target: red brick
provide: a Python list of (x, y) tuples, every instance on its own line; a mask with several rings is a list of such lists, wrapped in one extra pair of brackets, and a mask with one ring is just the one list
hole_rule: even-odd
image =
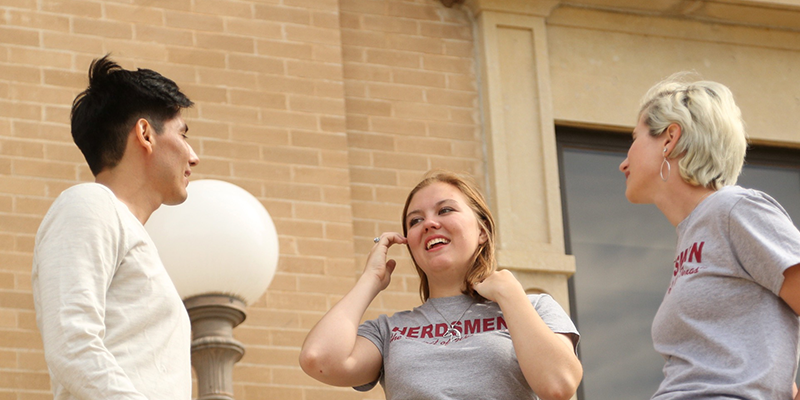
[(464, 140), (477, 140), (479, 133), (478, 127), (474, 125), (464, 125), (441, 123), (429, 123), (429, 135), (433, 137)]
[(396, 118), (372, 117), (371, 120), (372, 129), (376, 132), (399, 134), (418, 136), (426, 136), (426, 125), (422, 122)]
[(260, 112), (261, 120), (273, 127), (280, 127), (301, 129), (316, 130), (318, 126), (318, 120), (315, 115), (304, 113), (296, 113), (285, 111), (281, 111), (262, 109)]
[(289, 96), (289, 109), (293, 111), (300, 111), (320, 114), (333, 115), (344, 115), (344, 102), (340, 99), (327, 99), (315, 97), (301, 96), (294, 96)]
[(333, 64), (326, 64), (313, 62), (291, 61), (287, 61), (287, 74), (292, 76), (315, 79), (342, 80), (342, 70), (341, 65)]
[(272, 163), (277, 163), (285, 165), (299, 165), (320, 166), (320, 155), (318, 150), (289, 147), (270, 147), (262, 149), (262, 159)]
[[(277, 182), (269, 181), (264, 183), (264, 195), (270, 198), (319, 202), (322, 198), (321, 189), (318, 185), (296, 184), (298, 183)], [(270, 161), (269, 159), (265, 159), (265, 161)], [(287, 221), (294, 221), (293, 219)]]
[(97, 36), (108, 38), (131, 39), (133, 36), (133, 32), (132, 25), (127, 23), (116, 22), (101, 20), (81, 18), (73, 18), (72, 23), (72, 28), (75, 33)]
[[(223, 32), (224, 23), (221, 16), (213, 16), (175, 11), (167, 11), (165, 15), (166, 26), (169, 27), (207, 32)], [(151, 1), (149, 0), (136, 0), (139, 1)], [(168, 0), (172, 1), (176, 0)]]
[(315, 83), (308, 80), (299, 78), (260, 74), (257, 77), (257, 89), (271, 92), (284, 93), (311, 94), (315, 94)]
[(167, 47), (168, 55), (167, 59), (169, 62), (194, 66), (199, 66), (223, 68), (225, 67), (225, 55), (223, 52), (215, 51), (210, 51), (198, 49)]
[(437, 89), (430, 89), (426, 91), (426, 97), (429, 102), (435, 104), (451, 105), (454, 106), (468, 108), (473, 108), (477, 107), (477, 93)]
[(295, 24), (310, 25), (311, 21), (311, 14), (307, 9), (297, 8), (291, 8), (283, 6), (259, 4), (255, 4), (255, 18), (261, 20), (266, 20), (289, 24)]
[[(287, 182), (292, 179), (290, 166), (269, 163), (257, 162), (234, 162), (232, 166), (233, 176), (240, 178), (274, 181)], [(275, 212), (275, 209), (267, 207), (270, 212)]]
[(4, 21), (7, 25), (51, 31), (55, 31), (63, 33), (69, 32), (70, 26), (69, 19), (66, 15), (47, 14), (33, 11), (17, 9), (6, 9), (4, 13)]
[(341, 12), (340, 15), (340, 25), (342, 30), (353, 29), (361, 29), (361, 14), (355, 14), (347, 12)]
[(342, 36), (342, 45), (347, 46), (367, 47), (374, 48), (386, 48), (387, 39), (386, 34), (382, 32), (366, 31), (347, 29), (343, 29), (341, 34)]
[(245, 71), (222, 70), (210, 68), (197, 68), (198, 81), (202, 84), (223, 86), (250, 89), (256, 87), (256, 73)]
[(42, 116), (42, 107), (38, 105), (27, 103), (9, 102), (0, 100), (0, 117), (17, 118), (31, 120), (40, 120)]
[(373, 153), (374, 165), (377, 168), (382, 168), (398, 170), (412, 170), (425, 171), (429, 169), (428, 162), (428, 158), (425, 156), (388, 152), (376, 152)]
[(105, 17), (108, 19), (128, 22), (148, 24), (163, 21), (164, 17), (164, 11), (160, 9), (140, 6), (131, 6), (122, 4), (104, 3)]
[(417, 21), (386, 16), (364, 15), (361, 20), (364, 29), (370, 31), (388, 32), (415, 35), (419, 33), (419, 26)]
[(386, 15), (387, 11), (387, 2), (383, 0), (340, 0), (340, 9), (342, 12), (346, 11), (359, 12), (357, 13), (369, 14)]
[(311, 9), (315, 9), (327, 11), (338, 11), (339, 6), (338, 4), (338, 0), (283, 0), (283, 4), (290, 7), (306, 8)]
[(232, 131), (231, 138), (237, 142), (250, 142), (276, 146), (289, 144), (289, 132), (285, 129), (278, 129), (270, 127), (250, 126), (239, 125)]
[(446, 139), (426, 138), (412, 137), (408, 138), (404, 137), (397, 137), (396, 142), (397, 150), (398, 154), (403, 154), (407, 153), (416, 154), (442, 155), (447, 156), (452, 154), (451, 141)]
[(179, 29), (168, 28), (160, 26), (141, 24), (136, 24), (134, 27), (134, 36), (136, 40), (146, 42), (155, 42), (164, 45), (187, 46), (185, 47), (193, 46), (194, 42), (192, 32)]
[[(86, 36), (82, 37), (78, 40), (73, 36), (55, 32), (41, 32), (43, 47), (52, 49), (73, 51), (85, 54), (91, 54), (95, 55), (104, 54), (104, 46), (103, 39), (99, 37), (94, 37)], [(85, 68), (88, 70), (88, 63)]]
[(66, 121), (69, 121), (71, 108), (68, 106), (52, 106), (44, 105), (43, 120), (49, 122), (55, 122), (62, 123)]
[(259, 40), (256, 44), (257, 53), (266, 56), (272, 57), (289, 58), (311, 60), (313, 57), (313, 46), (306, 43), (298, 43), (270, 40)]
[(366, 63), (387, 65), (395, 67), (418, 68), (421, 66), (421, 59), (418, 54), (410, 52), (405, 52), (394, 50), (388, 50), (368, 49), (365, 51)]
[(320, 130), (326, 133), (344, 133), (346, 124), (344, 116), (320, 116), (319, 119), (319, 126)]
[(437, 72), (431, 72), (415, 70), (396, 69), (392, 72), (393, 82), (398, 83), (421, 86), (444, 88), (446, 87), (446, 77), (444, 74)]
[(236, 2), (224, 0), (194, 0), (194, 6), (193, 11), (206, 14), (215, 15), (221, 15), (233, 17), (251, 18), (253, 14), (251, 5), (245, 2)]
[(127, 40), (120, 40), (108, 39), (107, 42), (108, 46), (114, 49), (113, 55), (118, 59), (123, 58), (132, 58), (142, 60), (151, 60), (163, 62), (167, 62), (167, 56), (168, 52), (164, 45), (160, 43), (152, 43), (134, 42)]
[(392, 35), (387, 38), (387, 47), (390, 49), (413, 51), (424, 53), (441, 54), (443, 53), (443, 44), (441, 39), (417, 36), (397, 35)]
[(226, 32), (234, 34), (252, 37), (258, 39), (266, 38), (271, 39), (283, 39), (283, 32), (281, 24), (274, 22), (258, 20), (238, 19), (228, 19), (226, 25)]
[(438, 4), (414, 4), (406, 2), (390, 2), (387, 4), (388, 8), (388, 15), (396, 17), (416, 19), (417, 20), (423, 20), (440, 21), (441, 19), (439, 12), (441, 9)]
[[(158, 7), (173, 10), (178, 10), (187, 11), (191, 9), (191, 4), (192, 0), (159, 0)], [(139, 5), (143, 6), (152, 7), (153, 5), (152, 0), (131, 0), (130, 2), (135, 5)]]
[(420, 33), (424, 36), (438, 37), (450, 39), (471, 40), (472, 36), (472, 32), (469, 25), (459, 24), (449, 24), (433, 22), (427, 22), (423, 21), (419, 23)]
[(254, 39), (245, 37), (229, 35), (198, 32), (195, 36), (198, 47), (204, 48), (243, 53), (254, 53), (255, 47)]
[(451, 107), (446, 106), (418, 103), (414, 103), (396, 102), (393, 106), (394, 113), (393, 116), (399, 118), (403, 118), (417, 120), (432, 120), (445, 121), (450, 119), (450, 115)]
[(229, 91), (230, 95), (230, 103), (233, 105), (241, 105), (255, 107), (275, 109), (287, 109), (287, 100), (285, 95), (281, 94), (239, 89), (232, 89)]
[[(369, 97), (377, 99), (397, 100), (421, 102), (424, 100), (424, 92), (422, 88), (393, 84), (369, 83), (368, 85)], [(351, 91), (347, 91), (348, 95), (350, 95)]]
[(41, 73), (40, 68), (28, 66), (8, 65), (0, 65), (0, 76), (2, 76), (6, 79), (20, 82), (41, 84)]
[(322, 28), (327, 28), (339, 30), (340, 26), (339, 18), (339, 14), (334, 12), (322, 12), (316, 11), (311, 14), (312, 19), (311, 21), (311, 25)]
[(88, 86), (88, 78), (86, 72), (77, 72), (61, 70), (48, 69), (44, 69), (44, 84), (59, 86), (83, 90)]
[(376, 100), (361, 99), (347, 98), (345, 104), (345, 106), (348, 114), (376, 115), (379, 116), (391, 116), (392, 112), (392, 103), (386, 101)]
[(304, 42), (330, 44), (331, 45), (340, 45), (341, 41), (339, 30), (328, 29), (313, 27), (309, 27), (298, 25), (286, 25), (284, 28), (287, 40)]
[(342, 48), (339, 46), (316, 44), (313, 48), (313, 59), (317, 61), (331, 63), (341, 64), (343, 56), (342, 53)]
[(376, 150), (393, 151), (395, 150), (395, 140), (393, 137), (385, 135), (369, 133), (364, 133), (352, 132), (348, 134), (348, 145), (352, 148)]
[(354, 79), (367, 81), (384, 82), (391, 82), (392, 78), (392, 68), (387, 66), (373, 65), (350, 63), (344, 63), (344, 75), (345, 79)]
[(393, 171), (378, 170), (373, 168), (355, 167), (351, 167), (351, 174), (350, 178), (354, 182), (366, 183), (371, 184), (396, 186), (398, 182), (397, 174)]
[(203, 155), (222, 157), (247, 160), (256, 160), (260, 159), (260, 151), (258, 146), (254, 145), (235, 143), (213, 140), (204, 140), (201, 149), (202, 156)]

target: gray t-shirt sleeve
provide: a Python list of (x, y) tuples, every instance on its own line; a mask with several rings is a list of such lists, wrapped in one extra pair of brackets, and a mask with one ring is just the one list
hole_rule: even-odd
[[(390, 336), (381, 332), (381, 326), (385, 327), (388, 331), (388, 319), (386, 315), (382, 315), (377, 319), (366, 321), (359, 326), (358, 331), (358, 336), (361, 336), (371, 341), (377, 348), (383, 357), (384, 350), (383, 339)], [(356, 391), (368, 391), (374, 388), (380, 380), (383, 375), (383, 366), (381, 369), (378, 379), (364, 385), (353, 387)]]
[(546, 324), (553, 332), (567, 335), (572, 340), (574, 350), (577, 351), (577, 346), (580, 340), (580, 336), (573, 322), (560, 305), (549, 295), (544, 294), (542, 295), (528, 295), (537, 312)]
[(778, 295), (784, 280), (783, 274), (785, 270), (799, 263), (798, 250), (800, 246), (800, 233), (793, 224), (787, 212), (773, 198), (763, 193), (755, 192), (759, 195), (742, 197), (731, 209), (729, 217), (729, 228), (730, 241), (735, 255), (739, 260), (744, 270), (752, 277), (754, 281)]

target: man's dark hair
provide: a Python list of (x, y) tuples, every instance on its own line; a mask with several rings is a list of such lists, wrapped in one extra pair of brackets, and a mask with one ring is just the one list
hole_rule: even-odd
[(145, 118), (154, 128), (157, 134), (161, 133), (165, 122), (177, 116), (181, 109), (191, 107), (194, 103), (184, 95), (173, 81), (152, 70), (146, 69), (139, 69), (135, 71), (124, 70), (107, 55), (93, 61), (89, 69), (89, 86), (74, 99), (71, 114), (71, 130), (74, 141), (83, 154), (92, 172), (95, 176), (105, 169), (115, 167), (123, 156), (130, 130), (138, 119)]

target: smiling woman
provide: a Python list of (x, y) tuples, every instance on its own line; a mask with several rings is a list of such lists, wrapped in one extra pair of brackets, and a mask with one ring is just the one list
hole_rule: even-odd
[[(370, 253), (364, 272), (352, 290), (324, 316), (308, 335), (300, 356), (301, 367), (309, 375), (325, 383), (340, 386), (354, 386), (358, 390), (369, 390), (380, 382), (388, 399), (441, 399), (464, 398), (523, 399), (568, 399), (574, 394), (582, 376), (582, 368), (574, 352), (579, 336), (571, 320), (549, 295), (526, 295), (522, 286), (508, 270), (497, 271), (494, 255), (494, 221), (483, 197), (469, 180), (449, 171), (430, 172), (409, 194), (403, 212), (403, 233), (388, 232), (381, 235)], [(388, 248), (396, 244), (406, 244), (421, 278), (420, 295), (424, 303), (419, 307), (359, 324), (368, 306), (378, 293), (387, 287), (396, 263), (387, 257)]]

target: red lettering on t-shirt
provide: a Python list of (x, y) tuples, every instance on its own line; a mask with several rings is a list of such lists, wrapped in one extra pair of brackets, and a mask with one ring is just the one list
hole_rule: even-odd
[(507, 329), (507, 325), (503, 317), (502, 316), (498, 316), (497, 319), (497, 330)]
[(411, 338), (417, 338), (420, 336), (418, 336), (420, 329), (420, 327), (418, 326), (416, 327), (410, 327), (408, 330), (407, 336)]
[(474, 320), (468, 320), (464, 321), (464, 328), (462, 333), (466, 334), (479, 333), (480, 333), (480, 329), (481, 325), (480, 320), (476, 319)]
[(700, 264), (702, 261), (702, 252), (705, 241), (702, 242), (695, 242), (689, 247), (683, 250), (676, 258), (674, 262), (673, 278), (668, 289), (667, 294), (671, 293), (672, 289), (676, 284), (678, 279), (681, 277), (698, 273), (703, 266), (698, 265), (691, 267), (685, 267), (685, 262)]
[(689, 257), (689, 262), (692, 262), (693, 260), (697, 263), (701, 263), (702, 254), (702, 250), (704, 245), (704, 242), (700, 242), (699, 244), (695, 242), (691, 247), (691, 251)]
[(425, 338), (427, 337), (432, 338), (433, 336), (433, 325), (427, 325), (422, 327), (420, 338)]
[(483, 330), (484, 332), (491, 331), (495, 329), (494, 324), (495, 320), (492, 318), (485, 318), (487, 319), (483, 319)]
[(393, 327), (392, 330), (392, 332), (397, 332), (401, 334), (401, 335), (405, 335), (407, 331), (407, 327), (400, 328), (396, 327)]

